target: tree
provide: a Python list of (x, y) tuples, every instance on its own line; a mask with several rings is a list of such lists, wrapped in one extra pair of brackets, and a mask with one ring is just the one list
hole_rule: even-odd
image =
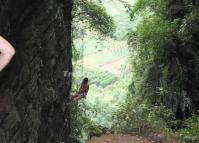
[[(115, 26), (114, 21), (112, 17), (108, 15), (105, 8), (95, 1), (91, 0), (74, 0), (73, 13), (73, 24), (72, 29), (73, 35), (73, 39), (82, 38), (83, 38), (83, 35), (85, 35), (87, 30), (95, 31), (97, 33), (97, 37), (102, 38), (100, 37), (106, 36), (110, 36), (112, 37), (114, 32), (115, 32), (116, 27)], [(80, 53), (75, 46), (74, 42), (73, 44), (73, 58), (74, 60), (78, 60), (80, 56)]]
[[(198, 95), (197, 97), (198, 89), (198, 53), (199, 55), (198, 46), (198, 33), (199, 19), (198, 10), (199, 8), (195, 1), (189, 1), (183, 0), (179, 1), (171, 0), (167, 1), (163, 0), (153, 1), (155, 0), (137, 0), (137, 2), (134, 6), (132, 13), (132, 15), (143, 13), (144, 17), (142, 21), (139, 25), (135, 34), (129, 34), (135, 36), (136, 38), (129, 37), (131, 43), (138, 43), (137, 54), (135, 61), (133, 61), (136, 72), (142, 83), (138, 89), (140, 94), (142, 95), (153, 104), (158, 105), (162, 103), (175, 112), (177, 119), (184, 119), (198, 109)], [(137, 42), (131, 42), (133, 38)]]
[(111, 36), (115, 30), (115, 27), (113, 18), (107, 14), (106, 9), (102, 6), (91, 0), (75, 0), (74, 2), (73, 13), (73, 17), (74, 23), (77, 22), (81, 21), (82, 22), (89, 23), (89, 26), (91, 29), (96, 31), (103, 35), (107, 35)]

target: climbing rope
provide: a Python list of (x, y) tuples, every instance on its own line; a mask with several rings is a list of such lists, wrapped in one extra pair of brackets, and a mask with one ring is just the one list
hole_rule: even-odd
[(83, 70), (84, 66), (84, 33), (82, 28), (81, 30), (81, 36), (82, 34), (81, 38), (82, 42), (81, 40), (81, 58), (82, 56), (81, 62), (81, 67), (82, 65), (81, 69), (81, 74), (83, 79), (84, 69)]
[[(82, 28), (81, 31), (81, 36), (82, 34), (81, 39), (81, 59), (82, 57), (81, 62), (81, 67), (82, 65), (81, 70), (81, 76), (83, 80), (84, 76), (84, 33)], [(84, 95), (82, 99), (86, 99), (86, 95), (85, 97)]]

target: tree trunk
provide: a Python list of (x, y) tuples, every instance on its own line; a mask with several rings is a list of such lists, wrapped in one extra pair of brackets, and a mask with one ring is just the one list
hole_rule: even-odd
[(67, 106), (64, 106), (65, 102), (67, 103), (71, 85), (71, 77), (64, 74), (72, 71), (71, 54), (71, 18), (72, 0), (0, 0), (0, 34), (5, 38), (15, 47), (16, 53), (12, 61), (0, 74), (0, 143), (51, 143), (70, 142), (67, 141), (70, 130), (69, 129), (69, 111)]

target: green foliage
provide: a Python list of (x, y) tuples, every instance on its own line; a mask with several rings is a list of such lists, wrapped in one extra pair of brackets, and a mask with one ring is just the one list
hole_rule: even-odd
[(75, 76), (77, 81), (81, 81), (83, 77), (82, 76), (84, 75), (85, 77), (89, 77), (90, 84), (95, 84), (97, 86), (105, 87), (112, 84), (113, 83), (117, 80), (117, 77), (111, 73), (106, 71), (101, 71), (98, 69), (89, 69), (83, 68), (83, 75), (82, 74), (82, 68), (81, 66), (77, 66), (75, 70), (76, 71)]
[(102, 133), (102, 128), (98, 126), (93, 122), (89, 116), (88, 110), (90, 111), (94, 110), (92, 109), (82, 101), (83, 102), (77, 103), (73, 103), (71, 107), (71, 134), (72, 132), (71, 136), (82, 143), (83, 143), (87, 140), (92, 136), (100, 136)]
[(73, 41), (72, 46), (72, 57), (73, 55), (72, 59), (75, 61), (77, 61), (80, 57), (80, 53), (77, 49)]
[(191, 13), (186, 16), (184, 20), (183, 18), (183, 21), (179, 31), (179, 37), (185, 41), (187, 40), (191, 40), (192, 37), (193, 39), (193, 35), (198, 33), (199, 31), (198, 27), (199, 19), (199, 11), (198, 9), (194, 9)]
[[(106, 131), (110, 129), (113, 123), (112, 119), (113, 113), (113, 112), (117, 110), (117, 104), (122, 103), (124, 98), (126, 94), (121, 92), (122, 90), (126, 91), (125, 87), (128, 85), (127, 80), (122, 80), (124, 81), (118, 81), (108, 90), (104, 88), (101, 88), (95, 85), (95, 87), (92, 83), (90, 86), (90, 90), (86, 99), (85, 100), (81, 100), (78, 104), (75, 103), (71, 105), (71, 121), (72, 137), (74, 137), (78, 140), (82, 142), (87, 140), (89, 137), (94, 136), (99, 136), (103, 133), (102, 132)], [(108, 99), (111, 98), (111, 100)]]
[[(73, 11), (73, 23), (72, 27), (73, 33), (73, 39), (79, 39), (84, 37), (84, 35), (88, 34), (88, 31), (97, 32), (97, 35), (108, 36), (113, 36), (113, 32), (114, 33), (116, 28), (115, 25), (113, 18), (107, 14), (106, 9), (101, 5), (89, 0), (74, 0)], [(80, 59), (80, 52), (78, 48), (76, 48), (80, 45), (74, 44), (73, 45), (73, 60), (76, 61), (79, 59)]]
[[(141, 23), (137, 29), (136, 34), (136, 39), (132, 39), (137, 41), (134, 42), (138, 43), (137, 48), (133, 48), (134, 52), (136, 52), (136, 56), (132, 56), (134, 63), (134, 68), (136, 73), (138, 74), (140, 73), (142, 77), (142, 74), (146, 68), (147, 67), (151, 67), (151, 64), (157, 60), (161, 58), (166, 55), (165, 51), (170, 49), (169, 48), (166, 43), (172, 42), (172, 38), (176, 33), (177, 21), (175, 21), (171, 23), (165, 20), (163, 17), (150, 16), (144, 18)], [(130, 43), (131, 38), (130, 36), (129, 43)]]
[[(177, 119), (184, 119), (189, 116), (190, 111), (192, 114), (198, 107), (198, 96), (199, 62), (198, 37), (199, 39), (199, 9), (196, 5), (195, 1), (186, 0), (177, 2), (172, 0), (171, 1), (157, 0), (137, 0), (136, 4), (133, 7), (132, 16), (138, 14), (143, 17), (135, 32), (129, 33), (129, 40), (128, 42), (131, 48), (131, 56), (133, 72), (134, 76), (133, 81), (130, 87), (130, 90), (136, 98), (142, 98), (147, 101), (151, 105), (159, 107), (154, 111), (157, 111), (163, 104), (165, 109), (171, 109)], [(183, 127), (185, 128), (179, 131), (181, 136), (185, 137), (186, 142), (191, 142), (190, 140), (195, 139), (192, 142), (197, 142), (198, 134), (192, 134), (198, 132), (196, 125), (198, 117), (193, 116), (193, 117), (187, 120), (184, 126), (183, 122), (173, 121), (175, 119), (164, 120), (165, 126), (170, 127), (175, 130)], [(159, 115), (155, 115), (155, 120), (158, 120)], [(168, 113), (163, 111), (161, 116)], [(150, 114), (146, 116), (149, 118)], [(149, 112), (153, 112), (153, 110)]]
[[(148, 49), (150, 50), (154, 50), (156, 52), (160, 52), (156, 50), (161, 50), (161, 48), (167, 48), (166, 45), (167, 43), (171, 41), (173, 36), (176, 34), (176, 30), (178, 25), (178, 21), (171, 22), (167, 21), (164, 17), (150, 16), (146, 17), (144, 17), (144, 18), (141, 22), (137, 28), (136, 35), (137, 33), (137, 42), (141, 43), (140, 44), (140, 49), (142, 49), (144, 50), (139, 53), (143, 52)], [(146, 51), (146, 53), (150, 53), (149, 54), (152, 52)]]
[(165, 1), (163, 0), (136, 0), (136, 2), (133, 6), (133, 8), (131, 12), (131, 17), (134, 17), (137, 13), (144, 12), (145, 15), (146, 13), (145, 13), (147, 10), (147, 13), (150, 12), (154, 12), (154, 14), (161, 15), (159, 14), (163, 13), (166, 7), (165, 5)]
[[(116, 99), (121, 100), (120, 95), (127, 92), (121, 92), (121, 82), (118, 87), (120, 89), (112, 88), (112, 92), (107, 92), (105, 88), (110, 88), (108, 87), (118, 79), (115, 76), (107, 72), (103, 72), (96, 70), (84, 70), (84, 74), (81, 76), (81, 68), (77, 69), (77, 80), (81, 82), (83, 75), (89, 77), (91, 82), (92, 88), (99, 93), (91, 106), (77, 109), (81, 111), (79, 117), (74, 117), (74, 134), (84, 136), (86, 132), (90, 134), (100, 134), (101, 130), (95, 123), (106, 126), (111, 125), (113, 130), (122, 131), (137, 131), (144, 134), (162, 131), (170, 131), (170, 128), (177, 132), (187, 143), (198, 142), (198, 116), (195, 115), (184, 122), (175, 120), (175, 117), (183, 120), (187, 116), (189, 112), (193, 113), (198, 106), (199, 72), (199, 53), (198, 48), (199, 44), (198, 40), (199, 34), (199, 13), (198, 8), (193, 5), (191, 1), (185, 0), (175, 3), (175, 1), (155, 0), (138, 0), (133, 7), (131, 16), (138, 14), (142, 17), (135, 31), (128, 34), (129, 38), (128, 42), (130, 47), (133, 73), (133, 79), (129, 89), (133, 97), (127, 97), (124, 103), (118, 106), (119, 110), (115, 111), (115, 106), (110, 107), (107, 103), (101, 103), (101, 97), (110, 96), (115, 98), (110, 98), (110, 102), (115, 105)], [(84, 18), (88, 22), (92, 21), (91, 28), (101, 32), (102, 34), (106, 34), (113, 30), (113, 24), (109, 18), (105, 16), (105, 9), (90, 1), (76, 1), (77, 4), (74, 10), (76, 16), (84, 15), (78, 18), (84, 22)], [(81, 5), (78, 9), (77, 5)], [(114, 109), (114, 115), (112, 112)], [(92, 117), (92, 119), (87, 117)]]
[[(129, 78), (124, 78), (120, 80), (112, 74), (108, 73), (109, 72), (104, 72), (97, 70), (84, 69), (84, 76), (88, 76), (90, 84), (90, 89), (88, 93), (87, 98), (84, 100), (79, 101), (79, 105), (72, 107), (72, 112), (71, 110), (72, 118), (71, 116), (73, 137), (77, 137), (77, 139), (81, 141), (85, 141), (89, 137), (94, 135), (97, 136), (101, 135), (101, 133), (110, 129), (113, 123), (112, 120), (113, 112), (117, 110), (117, 105), (123, 102), (125, 95), (126, 97), (127, 87), (129, 83)], [(81, 83), (82, 78), (83, 78), (81, 74), (81, 67), (77, 66), (74, 66), (75, 70), (73, 71), (77, 72), (72, 76), (75, 76), (75, 81), (80, 81)], [(74, 90), (77, 83), (78, 86), (77, 82), (73, 82)], [(110, 78), (111, 80), (107, 82), (109, 83), (104, 83)]]
[[(156, 103), (161, 101), (161, 100), (168, 91), (168, 87), (165, 83), (168, 77), (168, 67), (165, 61), (170, 50), (170, 47), (167, 45), (173, 43), (172, 37), (174, 37), (176, 33), (176, 30), (178, 26), (178, 20), (171, 22), (167, 21), (165, 18), (156, 16), (148, 16), (143, 18), (142, 22), (139, 25), (136, 32), (129, 35), (129, 43), (131, 47), (132, 45), (131, 52), (131, 59), (133, 67), (133, 71), (134, 77), (137, 77), (133, 80), (135, 85), (134, 89), (138, 95), (142, 95), (148, 98), (152, 103)], [(163, 63), (158, 62), (163, 60)]]
[[(129, 35), (129, 43), (132, 47), (132, 61), (134, 72), (136, 78), (134, 81), (135, 86), (134, 89), (138, 95), (142, 95), (149, 100), (154, 104), (158, 104), (163, 103), (174, 111), (181, 110), (182, 114), (187, 109), (191, 108), (191, 97), (188, 93), (194, 94), (191, 89), (187, 89), (187, 85), (191, 82), (197, 84), (197, 80), (190, 79), (188, 74), (192, 75), (198, 79), (198, 70), (195, 68), (198, 67), (198, 48), (196, 48), (198, 44), (197, 36), (199, 23), (198, 22), (198, 10), (193, 8), (188, 9), (191, 11), (186, 16), (187, 6), (185, 5), (192, 2), (184, 1), (180, 3), (174, 4), (162, 1), (162, 0), (157, 1), (151, 0), (148, 1), (144, 0), (138, 0), (134, 7), (132, 13), (134, 14), (140, 11), (146, 12), (150, 11), (154, 14), (146, 14), (142, 19), (135, 33)], [(175, 12), (171, 10), (173, 5), (178, 8)], [(182, 9), (184, 5), (184, 8), (181, 14), (178, 10)], [(172, 20), (168, 19), (168, 17), (175, 18)], [(182, 18), (183, 13), (186, 18)], [(195, 90), (199, 87), (195, 86)], [(153, 8), (157, 7), (159, 10)], [(168, 10), (168, 13), (165, 11)]]
[(174, 114), (164, 106), (163, 105), (159, 106), (153, 106), (145, 102), (141, 101), (140, 101), (129, 96), (128, 96), (125, 103), (119, 106), (121, 107), (119, 109), (116, 113), (115, 111), (115, 115), (114, 119), (115, 125), (113, 128), (120, 131), (127, 131), (129, 132), (136, 131), (142, 134), (146, 134), (154, 132), (157, 132), (163, 129), (167, 129), (164, 127), (168, 125), (167, 123), (168, 123), (174, 119)]
[(181, 136), (186, 143), (195, 143), (199, 142), (199, 116), (197, 115), (193, 115), (193, 116), (185, 121), (184, 125), (185, 127), (177, 131), (177, 132), (179, 135), (180, 136)]
[(89, 25), (92, 30), (96, 30), (97, 31), (101, 34), (105, 35), (109, 35), (111, 36), (115, 30), (115, 27), (113, 18), (108, 15), (105, 8), (100, 5), (95, 3), (95, 2), (88, 0), (76, 0), (74, 1), (74, 5), (73, 12), (74, 18), (78, 19), (78, 21), (82, 21), (84, 23), (85, 21), (89, 22), (90, 25)]

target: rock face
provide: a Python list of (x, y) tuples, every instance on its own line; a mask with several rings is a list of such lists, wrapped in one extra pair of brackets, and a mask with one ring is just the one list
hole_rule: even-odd
[[(198, 47), (199, 45), (199, 1), (195, 0), (189, 1), (189, 4), (184, 1), (169, 0), (167, 10), (167, 16), (169, 20), (173, 21), (176, 19), (181, 19), (182, 23), (179, 31), (178, 38), (172, 40), (174, 41), (170, 53), (170, 57), (167, 59), (170, 63), (169, 69), (170, 73), (169, 83), (171, 87), (178, 87), (179, 90), (177, 95), (174, 94), (166, 99), (171, 99), (169, 104), (177, 102), (176, 118), (181, 120), (191, 116), (193, 112), (197, 111), (199, 108), (199, 98), (198, 94), (199, 90), (199, 61), (198, 63), (199, 51)], [(193, 6), (189, 8), (189, 5)], [(175, 99), (177, 96), (177, 100)]]
[(11, 63), (0, 74), (0, 143), (52, 143), (69, 142), (68, 137), (70, 132), (69, 127), (69, 112), (68, 107), (63, 105), (67, 102), (71, 84), (71, 77), (64, 74), (70, 72), (72, 69), (71, 56), (71, 14), (72, 4), (71, 0), (0, 0), (0, 34), (10, 42), (15, 48), (16, 54)]

